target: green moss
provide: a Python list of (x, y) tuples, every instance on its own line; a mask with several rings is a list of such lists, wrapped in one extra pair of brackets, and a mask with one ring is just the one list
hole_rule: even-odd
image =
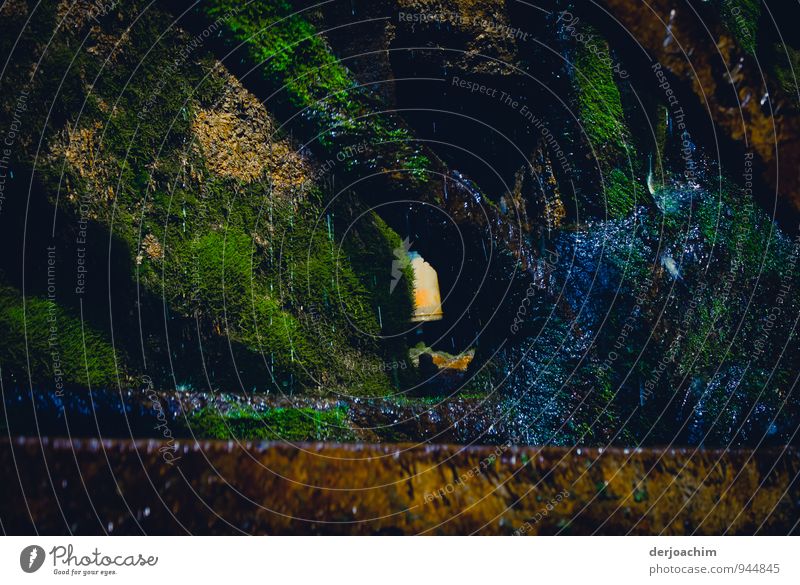
[(209, 407), (196, 412), (189, 417), (188, 428), (198, 438), (249, 440), (266, 440), (301, 441), (323, 440), (330, 441), (353, 441), (355, 436), (348, 422), (346, 409), (338, 407), (327, 410), (318, 410), (310, 408), (275, 408), (262, 411), (257, 411), (251, 407), (236, 408), (222, 413), (217, 409)]
[(756, 278), (760, 274), (776, 273), (781, 270), (784, 258), (788, 255), (788, 246), (781, 240), (777, 225), (772, 223), (753, 198), (729, 180), (724, 180), (719, 190), (701, 199), (695, 212), (700, 229), (708, 242), (720, 247), (731, 261), (739, 265), (747, 278)]
[[(349, 92), (355, 91), (355, 83), (346, 70), (330, 52), (327, 46), (314, 27), (300, 15), (296, 14), (288, 2), (277, 1), (271, 2), (251, 3), (243, 7), (240, 3), (231, 1), (211, 2), (206, 12), (212, 17), (219, 17), (236, 11), (236, 15), (225, 21), (229, 33), (239, 40), (247, 42), (250, 55), (257, 62), (263, 64), (266, 75), (282, 77), (286, 80), (285, 90), (293, 105), (299, 107), (314, 106), (320, 108), (315, 114), (326, 117), (328, 121), (337, 125), (354, 123), (341, 115), (357, 116), (359, 112), (358, 104), (350, 99)], [(323, 100), (322, 104), (316, 105), (317, 100)]]
[(758, 22), (762, 13), (761, 0), (717, 0), (717, 5), (724, 25), (734, 37), (739, 45), (750, 55), (755, 55), (757, 47)]
[(648, 171), (653, 173), (653, 179), (655, 184), (662, 183), (665, 174), (664, 159), (666, 154), (667, 136), (668, 125), (667, 121), (669, 113), (667, 107), (660, 103), (655, 110), (655, 120), (656, 148), (652, 155), (651, 164)]
[(800, 106), (800, 97), (798, 97), (798, 86), (797, 75), (800, 74), (800, 51), (786, 44), (777, 43), (774, 48), (774, 52), (776, 56), (776, 61), (773, 67), (775, 77), (781, 88), (796, 106)]
[(196, 270), (193, 288), (200, 308), (214, 312), (221, 316), (225, 312), (240, 314), (246, 306), (252, 290), (254, 273), (252, 269), (253, 243), (247, 236), (238, 230), (233, 228), (225, 231), (213, 231), (198, 235), (197, 239), (189, 241), (188, 250), (169, 264), (178, 265), (189, 263)]
[[(43, 139), (51, 145), (77, 123), (75, 105), (87, 100), (78, 127), (94, 133), (89, 168), (79, 168), (63, 157), (53, 157), (39, 168), (45, 191), (55, 202), (55, 193), (66, 187), (74, 196), (58, 198), (58, 205), (74, 217), (79, 203), (98, 224), (113, 226), (114, 236), (127, 248), (118, 260), (141, 287), (142, 303), (166, 304), (171, 318), (198, 320), (197, 334), (204, 345), (226, 338), (269, 369), (255, 389), (290, 387), (324, 392), (343, 387), (354, 394), (377, 395), (392, 392), (398, 381), (379, 366), (386, 362), (408, 360), (402, 341), (381, 341), (380, 334), (399, 330), (408, 321), (412, 305), (409, 276), (390, 296), (388, 280), (394, 251), (400, 238), (373, 213), (367, 213), (341, 245), (337, 237), (349, 227), (355, 209), (363, 212), (355, 198), (342, 196), (330, 203), (319, 185), (306, 185), (290, 197), (275, 197), (267, 185), (222, 177), (193, 144), (192, 120), (199, 109), (213, 107), (228, 82), (205, 46), (191, 46), (191, 34), (175, 31), (163, 35), (164, 14), (155, 9), (138, 14), (136, 6), (122, 6), (119, 16), (101, 19), (84, 43), (94, 48), (99, 33), (110, 38), (126, 33), (124, 46), (115, 54), (113, 68), (89, 52), (73, 50), (90, 27), (42, 32), (40, 38), (54, 37), (39, 69), (31, 95), (42, 95), (65, 79), (53, 108), (64, 115), (47, 117), (46, 100), (29, 100), (31, 125), (48, 120)], [(367, 140), (412, 176), (422, 178), (429, 160), (414, 147), (406, 128), (393, 118), (371, 115), (374, 105), (368, 92), (360, 89), (310, 25), (300, 17), (294, 17), (255, 36), (248, 47), (255, 51), (271, 51), (264, 73), (286, 85), (292, 108), (309, 106), (309, 119), (325, 128), (337, 127), (328, 138)], [(231, 34), (259, 31), (262, 18), (277, 18), (290, 8), (284, 2), (248, 7), (229, 23)], [(156, 240), (161, 253), (144, 252), (143, 239)], [(181, 360), (185, 345), (175, 343), (172, 359)], [(219, 372), (228, 365), (219, 364), (217, 374), (234, 380), (239, 372)], [(27, 72), (30, 64), (19, 58), (13, 66)], [(330, 216), (330, 238), (324, 215)]]
[(459, 392), (458, 399), (477, 401), (481, 401), (486, 399), (492, 395), (488, 392), (463, 392)]
[[(578, 94), (579, 113), (583, 128), (594, 148), (602, 150), (611, 149), (625, 153), (629, 151), (630, 137), (625, 123), (620, 91), (615, 81), (611, 65), (613, 61), (610, 55), (608, 45), (605, 41), (598, 40), (592, 45), (595, 50), (591, 50), (581, 43), (578, 47), (575, 59), (576, 79)], [(598, 34), (592, 29), (588, 29), (591, 33)]]
[(378, 101), (368, 90), (359, 86), (355, 79), (330, 50), (324, 38), (301, 13), (297, 14), (289, 2), (278, 0), (270, 2), (255, 2), (244, 5), (235, 0), (214, 0), (200, 9), (210, 19), (224, 18), (223, 26), (229, 38), (244, 45), (246, 54), (253, 63), (258, 63), (266, 79), (280, 89), (277, 96), (282, 97), (295, 109), (302, 108), (321, 144), (334, 154), (356, 144), (369, 144), (369, 154), (361, 160), (352, 159), (347, 163), (373, 165), (377, 158), (383, 168), (404, 169), (415, 182), (427, 182), (430, 161), (415, 144), (409, 131), (397, 118), (378, 113)]
[(589, 45), (577, 44), (574, 64), (577, 108), (582, 131), (586, 136), (603, 178), (605, 210), (611, 218), (622, 217), (632, 210), (636, 201), (636, 182), (631, 177), (631, 147), (632, 141), (625, 117), (620, 91), (614, 77), (613, 62), (607, 42), (591, 27), (584, 27), (584, 33), (595, 36)]
[(347, 242), (347, 249), (350, 256), (354, 271), (358, 274), (361, 281), (373, 289), (373, 313), (376, 315), (380, 306), (382, 330), (385, 334), (395, 334), (406, 329), (413, 310), (413, 288), (414, 274), (409, 262), (401, 267), (402, 275), (392, 290), (391, 285), (391, 268), (398, 255), (404, 255), (405, 249), (400, 236), (389, 227), (378, 215), (372, 212), (369, 217), (371, 221), (358, 229), (351, 241)]
[[(682, 300), (688, 321), (682, 325), (685, 335), (676, 349), (677, 369), (683, 374), (709, 380), (722, 364), (751, 364), (754, 372), (759, 365), (774, 364), (774, 357), (770, 353), (771, 343), (781, 343), (791, 335), (788, 323), (779, 321), (765, 328), (763, 320), (765, 307), (780, 302), (781, 311), (794, 310), (800, 300), (794, 287), (786, 290), (779, 302), (776, 292), (780, 291), (787, 266), (791, 265), (792, 245), (749, 194), (725, 178), (718, 192), (699, 192), (689, 220), (685, 219), (666, 237), (681, 240), (688, 229), (698, 228), (705, 241), (704, 246), (714, 254), (709, 260), (709, 269), (702, 279), (709, 287), (693, 292), (697, 295), (693, 311), (688, 311), (689, 297)], [(744, 390), (762, 390), (752, 385), (749, 372)], [(763, 351), (754, 352), (755, 340)], [(756, 301), (747, 308), (750, 294)]]
[(99, 387), (116, 385), (117, 375), (125, 376), (122, 364), (116, 362), (113, 348), (105, 337), (82, 322), (79, 318), (50, 300), (34, 297), (23, 298), (15, 289), (0, 284), (0, 328), (3, 332), (4, 339), (0, 347), (0, 362), (4, 371), (11, 372), (19, 379), (27, 380), (28, 366), (33, 383), (56, 385), (60, 383)]
[(726, 334), (730, 315), (729, 306), (726, 299), (704, 298), (703, 303), (698, 305), (689, 328), (686, 332), (686, 337), (681, 348), (681, 354), (685, 358), (677, 360), (677, 369), (683, 374), (694, 372), (706, 373), (711, 369), (719, 366), (729, 344), (729, 339)]
[(622, 170), (615, 168), (608, 174), (608, 182), (604, 191), (607, 210), (610, 217), (622, 217), (632, 211), (637, 202), (636, 193), (636, 183), (627, 175)]

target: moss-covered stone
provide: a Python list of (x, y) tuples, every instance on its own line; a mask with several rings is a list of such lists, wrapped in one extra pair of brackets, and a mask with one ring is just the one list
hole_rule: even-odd
[(603, 192), (604, 210), (609, 217), (618, 218), (628, 214), (641, 196), (637, 191), (642, 189), (633, 176), (632, 155), (632, 140), (625, 118), (620, 91), (614, 76), (613, 61), (608, 44), (593, 27), (583, 26), (585, 35), (593, 37), (589, 43), (578, 43), (574, 60), (575, 84), (577, 107), (581, 129), (587, 139), (592, 157), (596, 162), (601, 179), (596, 189)]
[(188, 420), (188, 430), (197, 438), (248, 440), (260, 439), (267, 440), (280, 440), (293, 442), (322, 440), (331, 441), (346, 441), (355, 439), (347, 420), (346, 411), (342, 408), (334, 408), (327, 410), (317, 410), (310, 408), (274, 408), (259, 412), (251, 408), (240, 408), (229, 410), (223, 413), (210, 407), (192, 415)]
[(722, 18), (722, 22), (738, 43), (748, 54), (755, 56), (757, 47), (758, 33), (758, 22), (762, 12), (761, 0), (716, 0), (715, 2)]
[(6, 374), (22, 384), (28, 384), (28, 373), (33, 383), (47, 386), (58, 392), (63, 391), (63, 385), (77, 385), (103, 389), (108, 386), (116, 386), (117, 380), (126, 378), (122, 361), (117, 357), (108, 339), (52, 300), (34, 297), (25, 298), (16, 290), (0, 283), (0, 328), (3, 332), (3, 340), (0, 346), (0, 365)]
[(800, 89), (798, 86), (798, 72), (800, 72), (800, 50), (784, 43), (780, 43), (775, 45), (773, 49), (776, 56), (776, 62), (773, 67), (776, 80), (786, 95), (796, 107), (800, 107)]
[[(113, 260), (132, 283), (139, 283), (144, 307), (184, 319), (197, 319), (192, 339), (170, 344), (171, 357), (162, 352), (149, 358), (151, 366), (169, 372), (173, 360), (180, 362), (192, 346), (202, 346), (223, 337), (266, 366), (254, 389), (328, 390), (345, 386), (350, 393), (375, 395), (390, 392), (398, 382), (376, 366), (354, 372), (351, 363), (377, 364), (406, 358), (403, 342), (382, 340), (382, 329), (397, 331), (411, 312), (411, 290), (405, 285), (388, 295), (388, 278), (398, 235), (348, 193), (332, 200), (321, 186), (326, 171), (281, 131), (266, 109), (210, 54), (204, 38), (176, 28), (164, 32), (165, 13), (135, 5), (116, 6), (97, 21), (77, 18), (68, 26), (57, 27), (56, 2), (48, 2), (37, 26), (51, 29), (37, 38), (24, 36), (30, 54), (15, 56), (11, 77), (29, 70), (42, 38), (52, 38), (30, 85), (30, 106), (25, 123), (43, 126), (42, 151), (36, 177), (50, 201), (60, 205), (62, 222), (89, 220), (112, 231), (127, 253)], [(311, 105), (326, 92), (335, 93), (330, 104), (316, 113), (338, 117), (343, 124), (356, 117), (351, 102), (364, 112), (364, 106), (335, 92), (354, 83), (303, 19), (293, 18), (266, 34), (262, 50), (273, 50), (272, 75), (291, 75), (297, 81), (288, 88), (295, 104)], [(407, 141), (408, 135), (388, 121), (363, 121), (358, 130), (373, 139), (403, 142), (413, 171), (425, 165)], [(252, 5), (228, 23), (241, 33), (247, 16), (261, 13)], [(30, 166), (35, 151), (24, 149), (17, 152), (20, 164)], [(62, 87), (49, 111), (43, 96), (57, 86)], [(74, 44), (85, 36), (85, 50), (74, 52)], [(120, 340), (137, 352), (134, 336)], [(342, 240), (350, 223), (363, 211), (363, 216)], [(167, 347), (167, 341), (150, 338), (148, 344)], [(3, 97), (3, 108), (13, 107), (13, 96)], [(216, 363), (217, 371), (237, 366)], [(102, 308), (86, 306), (93, 317)], [(288, 9), (283, 3), (274, 3), (276, 11)], [(204, 382), (201, 371), (192, 385)]]
[(199, 8), (210, 19), (221, 19), (226, 33), (234, 42), (243, 44), (245, 53), (252, 62), (259, 64), (267, 81), (279, 88), (278, 97), (286, 100), (293, 107), (302, 110), (322, 146), (335, 153), (357, 144), (369, 144), (368, 154), (359, 159), (353, 158), (348, 163), (405, 171), (416, 181), (427, 182), (430, 160), (412, 140), (409, 132), (397, 118), (378, 113), (368, 89), (359, 86), (351, 74), (331, 52), (324, 38), (307, 19), (303, 10), (298, 11), (288, 2), (281, 0), (242, 5), (234, 0), (216, 0)]

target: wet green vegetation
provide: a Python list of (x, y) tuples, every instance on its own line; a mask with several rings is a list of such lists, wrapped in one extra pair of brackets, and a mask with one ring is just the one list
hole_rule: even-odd
[(581, 128), (585, 133), (594, 158), (597, 162), (603, 190), (605, 207), (604, 211), (608, 217), (617, 218), (627, 215), (642, 198), (641, 194), (642, 188), (631, 175), (637, 164), (634, 160), (631, 134), (626, 121), (619, 89), (615, 78), (614, 61), (607, 44), (598, 31), (591, 27), (582, 27), (580, 34), (594, 38), (590, 43), (578, 44), (574, 61), (575, 89)]
[(0, 346), (0, 363), (16, 383), (27, 384), (26, 375), (29, 371), (33, 383), (40, 383), (62, 392), (64, 386), (115, 387), (117, 382), (117, 376), (124, 371), (123, 362), (117, 358), (109, 341), (103, 334), (83, 324), (79, 317), (61, 307), (52, 300), (35, 297), (24, 298), (18, 291), (8, 286), (0, 286), (0, 328), (3, 332), (3, 342)]
[(209, 407), (192, 414), (187, 423), (189, 432), (199, 437), (219, 439), (254, 440), (279, 440), (292, 442), (303, 441), (352, 441), (355, 437), (347, 422), (346, 411), (340, 407), (327, 410), (315, 410), (311, 408), (275, 408), (260, 412), (250, 408), (240, 408), (229, 410), (223, 414)]
[(222, 19), (224, 29), (231, 41), (242, 44), (249, 60), (261, 66), (265, 80), (276, 87), (283, 98), (309, 123), (311, 132), (324, 148), (333, 153), (341, 152), (349, 147), (364, 144), (368, 146), (368, 154), (348, 164), (374, 168), (405, 170), (415, 181), (427, 181), (430, 161), (414, 142), (406, 127), (396, 118), (378, 113), (378, 104), (369, 90), (358, 84), (354, 77), (331, 52), (323, 35), (308, 21), (304, 10), (300, 10), (285, 1), (250, 3), (244, 6), (235, 0), (210, 2), (200, 9), (210, 20)]
[[(40, 96), (59, 86), (52, 100), (30, 99), (26, 123), (44, 138), (34, 174), (35, 142), (20, 140), (14, 155), (18, 176), (31, 180), (45, 216), (57, 218), (55, 236), (48, 221), (33, 224), (27, 242), (72, 242), (91, 223), (94, 281), (115, 291), (81, 299), (63, 281), (53, 303), (34, 282), (23, 301), (11, 256), (0, 265), (0, 325), (8, 337), (0, 348), (2, 375), (17, 389), (31, 381), (46, 394), (56, 378), (50, 332), (55, 322), (63, 383), (83, 387), (137, 387), (135, 380), (151, 375), (159, 390), (328, 400), (346, 394), (348, 406), (196, 405), (185, 412), (185, 432), (206, 438), (298, 441), (413, 440), (440, 436), (438, 425), (466, 418), (473, 428), (448, 430), (447, 441), (504, 440), (545, 444), (668, 442), (694, 444), (746, 444), (757, 436), (786, 442), (799, 409), (792, 376), (800, 355), (791, 317), (800, 311), (797, 282), (798, 246), (741, 185), (736, 171), (711, 163), (702, 145), (679, 135), (660, 91), (644, 97), (655, 116), (655, 145), (632, 126), (633, 106), (613, 65), (626, 59), (597, 28), (581, 24), (593, 45), (567, 40), (564, 55), (572, 60), (565, 85), (582, 133), (562, 138), (577, 172), (577, 201), (569, 200), (568, 178), (552, 170), (553, 153), (534, 140), (546, 177), (550, 208), (567, 209), (553, 221), (534, 197), (515, 193), (524, 212), (518, 222), (501, 196), (483, 197), (479, 187), (416, 142), (416, 134), (336, 53), (314, 18), (288, 1), (240, 3), (224, 0), (205, 3), (191, 13), (215, 35), (204, 45), (193, 27), (163, 31), (168, 9), (140, 11), (137, 4), (116, 8), (97, 22), (79, 18), (62, 27), (56, 2), (45, 2), (20, 43), (8, 78)], [(405, 334), (413, 308), (413, 270), (402, 261), (405, 234), (394, 230), (410, 217), (369, 205), (397, 194), (412, 201), (432, 201), (431, 167), (456, 177), (463, 206), (449, 208), (462, 229), (466, 279), (482, 279), (501, 305), (491, 324), (472, 316), (475, 331), (430, 325), (428, 332)], [(750, 55), (759, 48), (741, 32), (756, 29), (761, 5), (740, 1), (720, 8), (724, 24)], [(462, 374), (414, 365), (425, 353), (452, 360), (468, 351), (478, 356)], [(340, 189), (340, 180), (380, 172), (397, 192)], [(232, 47), (239, 66), (259, 65), (244, 88), (219, 59)], [(443, 231), (427, 230), (418, 243), (433, 252), (444, 248)], [(552, 131), (572, 127), (571, 114), (562, 112), (547, 119)], [(30, 83), (24, 79), (43, 50), (40, 40), (55, 35)], [(65, 273), (73, 271), (74, 256), (59, 256)], [(14, 108), (15, 94), (0, 101), (6, 114)], [(10, 16), (11, 28), (23, 26), (25, 15)], [(366, 434), (372, 417), (384, 427)], [(323, 168), (324, 159), (336, 160), (335, 170)], [(397, 261), (401, 277), (390, 286)]]
[(759, 19), (762, 12), (761, 0), (716, 0), (714, 3), (722, 16), (722, 20), (728, 30), (744, 50), (751, 55), (756, 55), (758, 30)]
[[(34, 124), (46, 119), (45, 143), (50, 155), (37, 171), (45, 193), (65, 211), (64, 222), (88, 219), (112, 229), (129, 258), (121, 257), (122, 287), (139, 283), (146, 305), (165, 304), (171, 314), (198, 321), (200, 336), (196, 343), (219, 337), (236, 342), (266, 364), (258, 389), (329, 388), (343, 386), (368, 395), (387, 393), (398, 383), (376, 367), (354, 371), (350, 364), (378, 364), (387, 359), (404, 359), (403, 342), (365, 342), (350, 333), (352, 326), (374, 337), (404, 324), (411, 309), (409, 278), (389, 297), (387, 272), (400, 238), (376, 215), (367, 211), (347, 193), (332, 201), (329, 194), (310, 178), (286, 176), (268, 165), (255, 181), (220, 175), (201, 148), (192, 126), (200, 112), (218, 107), (228, 81), (205, 46), (189, 52), (192, 36), (185, 32), (162, 33), (163, 12), (145, 11), (128, 31), (126, 19), (138, 11), (134, 4), (101, 19), (86, 41), (95, 51), (72, 51), (78, 35), (88, 33), (91, 23), (84, 18), (76, 27), (59, 27), (30, 90), (42, 92), (63, 75), (67, 81), (52, 107), (63, 115), (46, 118), (38, 101), (26, 112)], [(91, 381), (113, 381), (113, 364), (100, 349), (90, 354)], [(28, 37), (30, 55), (14, 60), (18, 76), (37, 53), (36, 39)], [(27, 365), (16, 350), (4, 369), (22, 375)], [(56, 18), (49, 3), (37, 24), (55, 29)], [(339, 233), (362, 211), (365, 215), (342, 242)], [(309, 53), (323, 55), (334, 73), (336, 61), (312, 43)], [(177, 380), (178, 385), (203, 385), (202, 375), (192, 381)], [(181, 345), (171, 348), (173, 360), (181, 360)], [(278, 131), (272, 136), (276, 143), (289, 140)], [(86, 306), (88, 320), (101, 307)], [(20, 153), (20, 164), (28, 165), (27, 153)], [(65, 328), (66, 346), (75, 345)], [(19, 318), (13, 318), (14, 332), (19, 330)], [(70, 362), (70, 376), (77, 375)]]

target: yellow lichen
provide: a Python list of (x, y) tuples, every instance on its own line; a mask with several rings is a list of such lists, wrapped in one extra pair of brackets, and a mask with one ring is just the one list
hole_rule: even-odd
[(155, 236), (151, 234), (147, 234), (142, 241), (142, 251), (152, 260), (162, 259), (163, 254), (163, 247)]
[[(111, 162), (103, 155), (101, 141), (103, 126), (101, 122), (96, 121), (89, 125), (65, 130), (60, 139), (54, 142), (53, 153), (54, 157), (63, 156), (81, 178), (86, 180), (89, 192), (101, 195), (101, 199), (108, 201), (114, 198), (114, 173)], [(77, 197), (68, 184), (67, 195), (71, 201)]]
[(192, 129), (210, 169), (218, 175), (249, 182), (259, 179), (268, 179), (275, 195), (287, 195), (300, 190), (308, 181), (310, 174), (309, 164), (292, 146), (289, 141), (275, 136), (276, 125), (262, 104), (225, 70), (217, 72), (227, 78), (227, 85), (220, 100), (210, 109), (200, 110), (193, 119)]

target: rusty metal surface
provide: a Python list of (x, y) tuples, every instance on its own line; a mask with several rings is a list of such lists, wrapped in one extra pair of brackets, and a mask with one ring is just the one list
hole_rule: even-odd
[(296, 446), (272, 443), (178, 442), (171, 457), (165, 457), (166, 444), (156, 441), (109, 441), (22, 438), (0, 442), (0, 458), (5, 474), (4, 498), (0, 498), (0, 520), (6, 533), (66, 534), (237, 534), (555, 534), (712, 534), (791, 533), (800, 519), (800, 462), (796, 450), (744, 451), (642, 450), (566, 448), (307, 444)]

